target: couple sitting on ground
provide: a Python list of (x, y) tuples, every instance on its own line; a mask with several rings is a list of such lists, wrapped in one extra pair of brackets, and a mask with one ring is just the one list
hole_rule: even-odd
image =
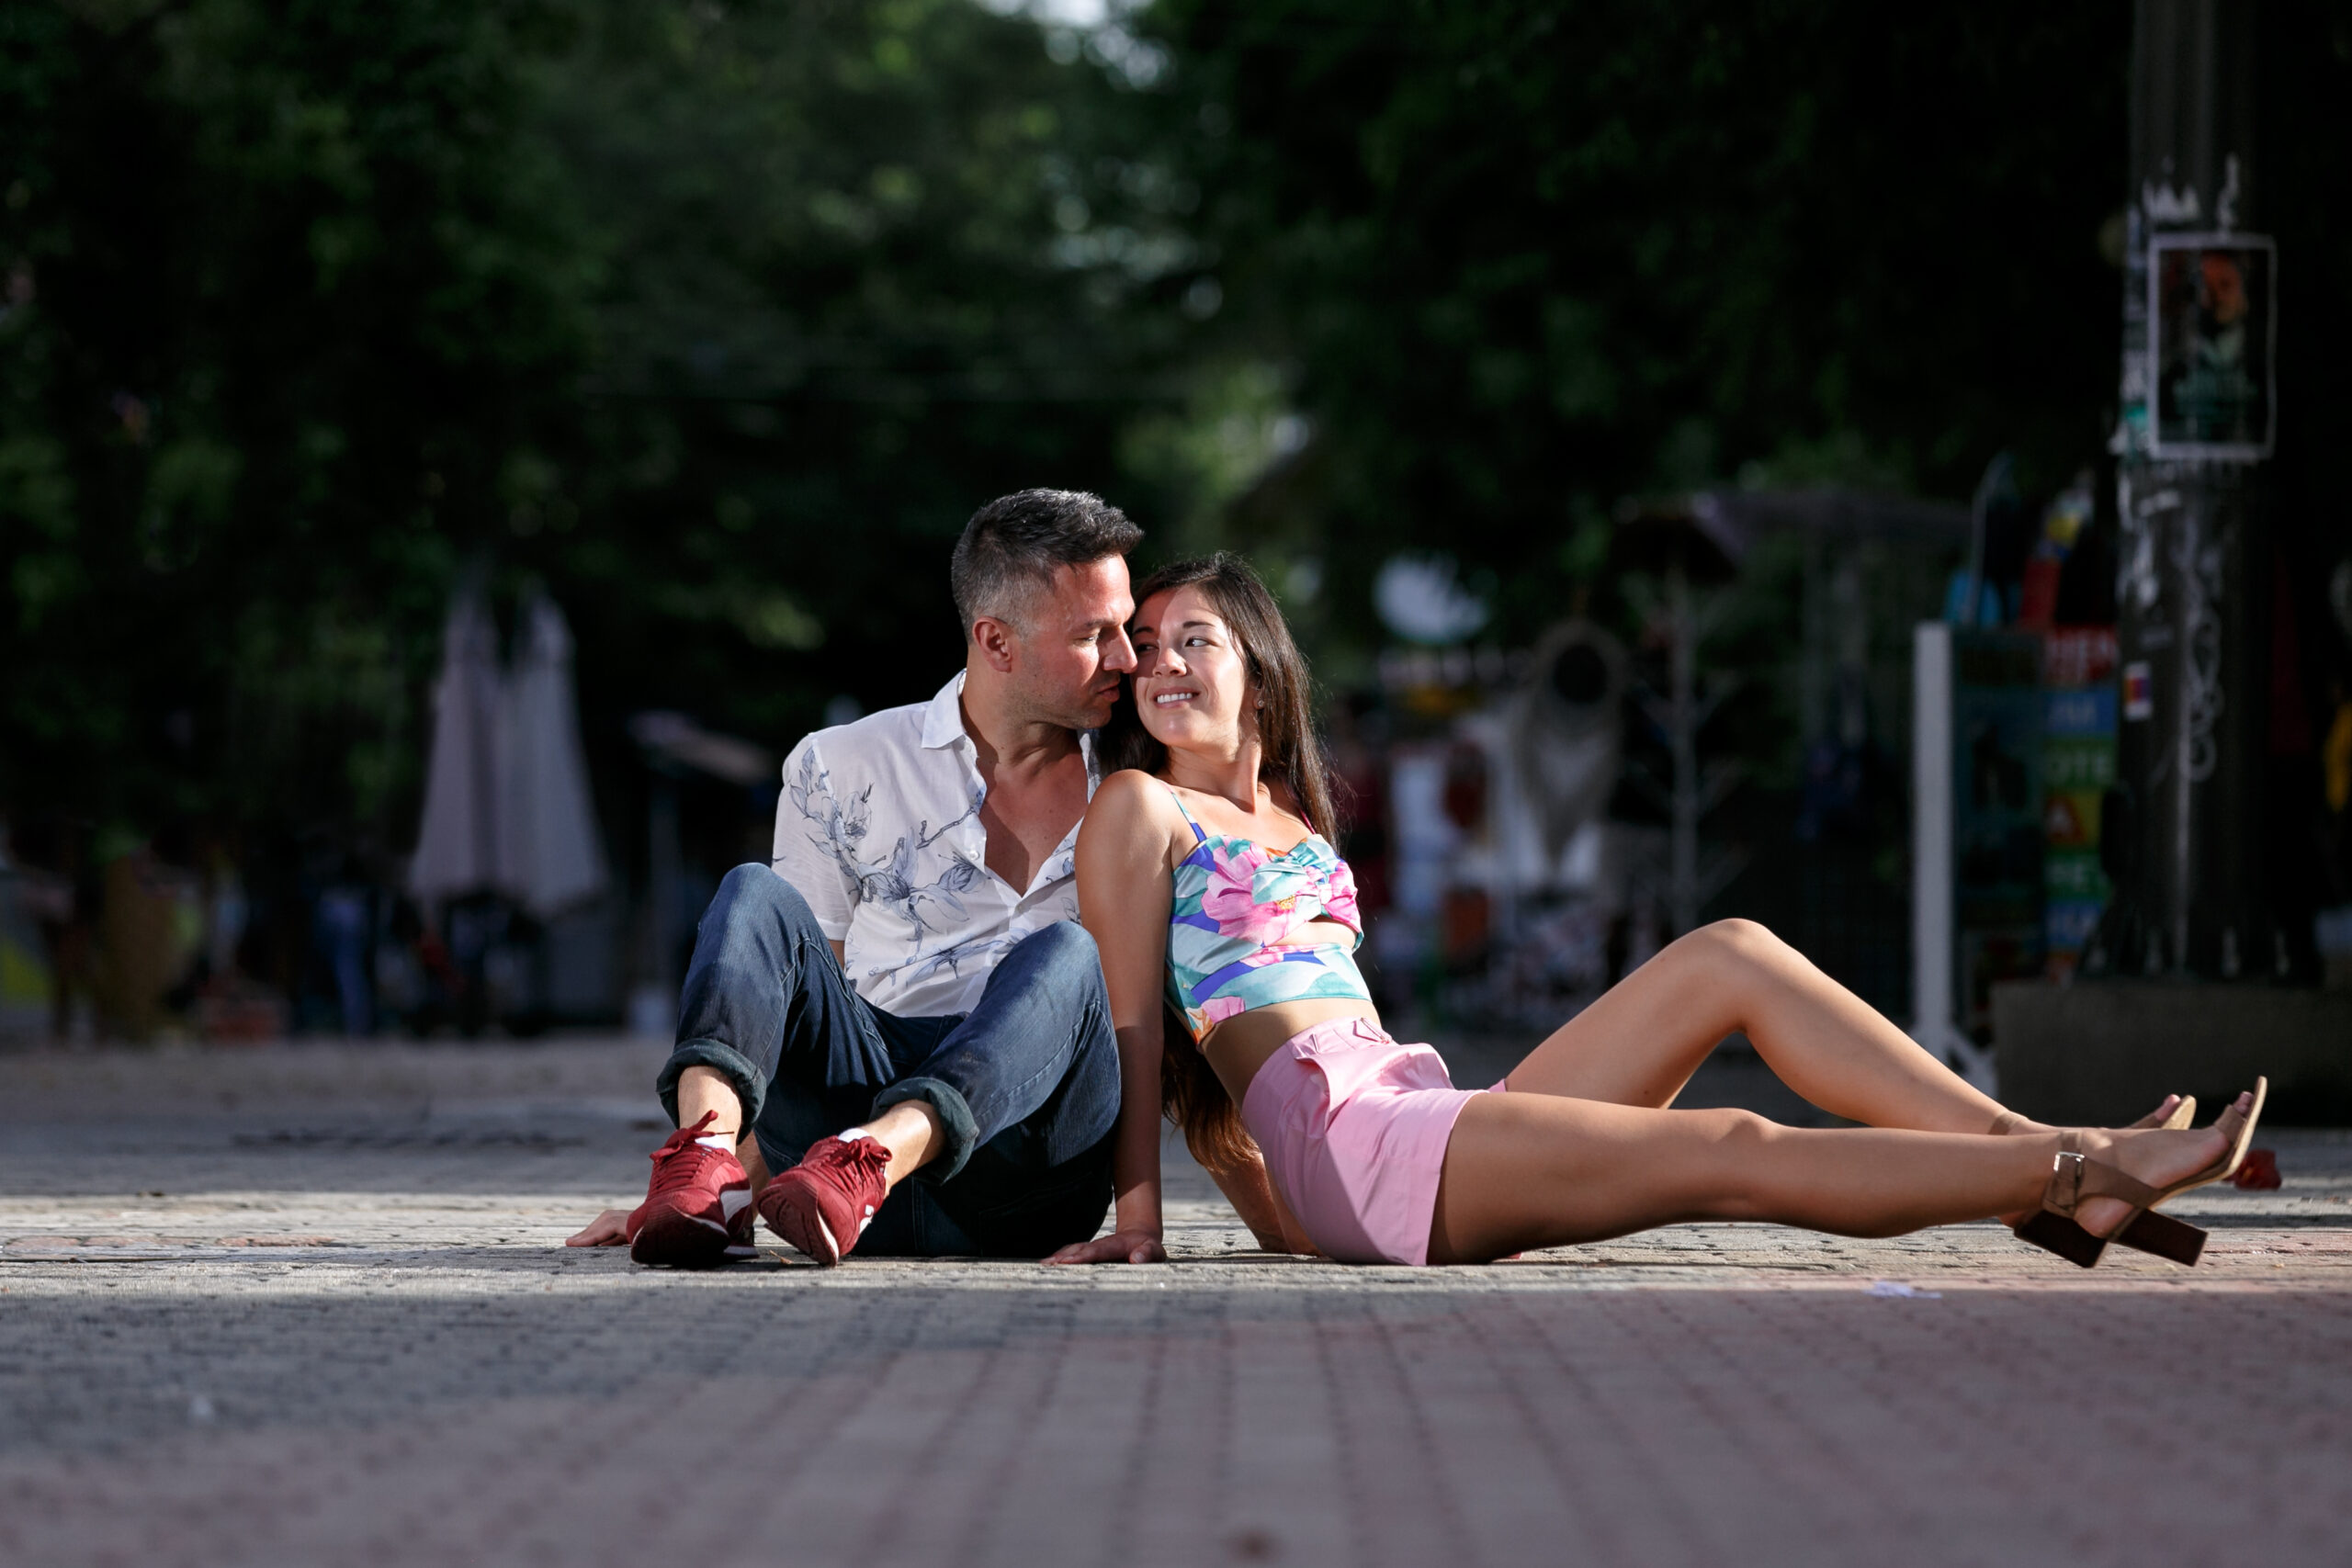
[[(2000, 1215), (2025, 1238), (2088, 1267), (2110, 1239), (2193, 1263), (2203, 1235), (2154, 1205), (2237, 1168), (2261, 1109), (2261, 1084), (2199, 1132), (2176, 1098), (2130, 1129), (2056, 1129), (2008, 1113), (1759, 926), (1725, 920), (1683, 935), (1552, 1034), (1491, 1090), (1456, 1089), (1434, 1050), (1388, 1036), (1351, 955), (1362, 929), (1310, 715), (1308, 672), (1275, 604), (1243, 562), (1223, 556), (1161, 568), (1131, 591), (1125, 558), (1142, 535), (1118, 510), (1090, 495), (1032, 490), (982, 508), (956, 546), (951, 580), (967, 640), (966, 668), (932, 699), (808, 736), (786, 761), (772, 864), (730, 872), (702, 920), (659, 1094), (679, 1129), (657, 1154), (645, 1203), (600, 1216), (572, 1245), (628, 1245), (640, 1263), (708, 1266), (752, 1255), (753, 1213), (820, 1265), (847, 1255), (1020, 1257), (1063, 1263), (1163, 1260), (1159, 1122), (1167, 1113), (1263, 1248), (1405, 1265), (1469, 1263), (1687, 1220), (1766, 1220), (1870, 1237)], [(1860, 1128), (1794, 1130), (1740, 1111), (1667, 1109), (1716, 1042), (1739, 1030), (1796, 1093)]]

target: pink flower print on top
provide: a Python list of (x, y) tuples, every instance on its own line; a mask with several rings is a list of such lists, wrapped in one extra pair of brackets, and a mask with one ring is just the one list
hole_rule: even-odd
[(1290, 899), (1261, 904), (1255, 893), (1256, 874), (1271, 858), (1256, 844), (1242, 843), (1232, 852), (1212, 848), (1209, 884), (1203, 897), (1203, 912), (1216, 922), (1219, 934), (1262, 942), (1273, 940), (1292, 924)]
[(1205, 1024), (1211, 1026), (1245, 1011), (1246, 1004), (1240, 998), (1225, 996), (1211, 998), (1199, 1011)]
[(1356, 886), (1350, 866), (1341, 860), (1328, 878), (1322, 900), (1326, 918), (1345, 927), (1362, 936), (1363, 925), (1358, 905)]

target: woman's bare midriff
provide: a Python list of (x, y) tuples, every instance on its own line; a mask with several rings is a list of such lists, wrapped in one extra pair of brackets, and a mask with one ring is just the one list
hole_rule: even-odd
[[(1326, 998), (1279, 1003), (1242, 1012), (1216, 1025), (1199, 1047), (1237, 1106), (1242, 1103), (1260, 1066), (1289, 1040), (1310, 1027), (1338, 1019), (1361, 1018), (1378, 1023), (1378, 1011), (1369, 1001), (1344, 998)], [(1316, 921), (1296, 929), (1283, 946), (1350, 945), (1356, 940), (1353, 932), (1331, 921)]]

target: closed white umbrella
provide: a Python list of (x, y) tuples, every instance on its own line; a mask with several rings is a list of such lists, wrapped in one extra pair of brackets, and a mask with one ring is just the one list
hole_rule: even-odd
[(496, 886), (542, 920), (605, 891), (607, 874), (579, 733), (572, 672), (573, 642), (561, 612), (550, 598), (535, 587), (522, 605), (514, 672), (505, 683), (499, 728), (500, 799)]
[(498, 874), (498, 729), (502, 696), (495, 628), (478, 589), (463, 587), (454, 598), (445, 627), (443, 668), (435, 686), (435, 717), (422, 822), (409, 880), (411, 892), (424, 904), (492, 886)]

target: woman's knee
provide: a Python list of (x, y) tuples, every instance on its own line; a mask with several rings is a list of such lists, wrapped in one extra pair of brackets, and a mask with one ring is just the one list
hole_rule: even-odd
[(1774, 1217), (1782, 1208), (1780, 1179), (1767, 1157), (1771, 1145), (1787, 1133), (1785, 1128), (1755, 1112), (1733, 1108), (1689, 1112), (1705, 1119), (1704, 1129), (1713, 1155), (1703, 1207), (1716, 1219), (1752, 1220)]
[(1749, 956), (1776, 955), (1788, 950), (1788, 946), (1770, 928), (1756, 920), (1735, 917), (1711, 922), (1701, 930), (1713, 944), (1728, 952)]
[(1784, 970), (1796, 956), (1795, 951), (1761, 923), (1738, 917), (1708, 922), (1672, 944), (1684, 958), (1716, 973), (1732, 968), (1769, 971)]
[(1713, 1124), (1710, 1129), (1720, 1145), (1736, 1151), (1748, 1151), (1760, 1148), (1786, 1129), (1755, 1111), (1734, 1108), (1718, 1108), (1691, 1113), (1708, 1118)]

